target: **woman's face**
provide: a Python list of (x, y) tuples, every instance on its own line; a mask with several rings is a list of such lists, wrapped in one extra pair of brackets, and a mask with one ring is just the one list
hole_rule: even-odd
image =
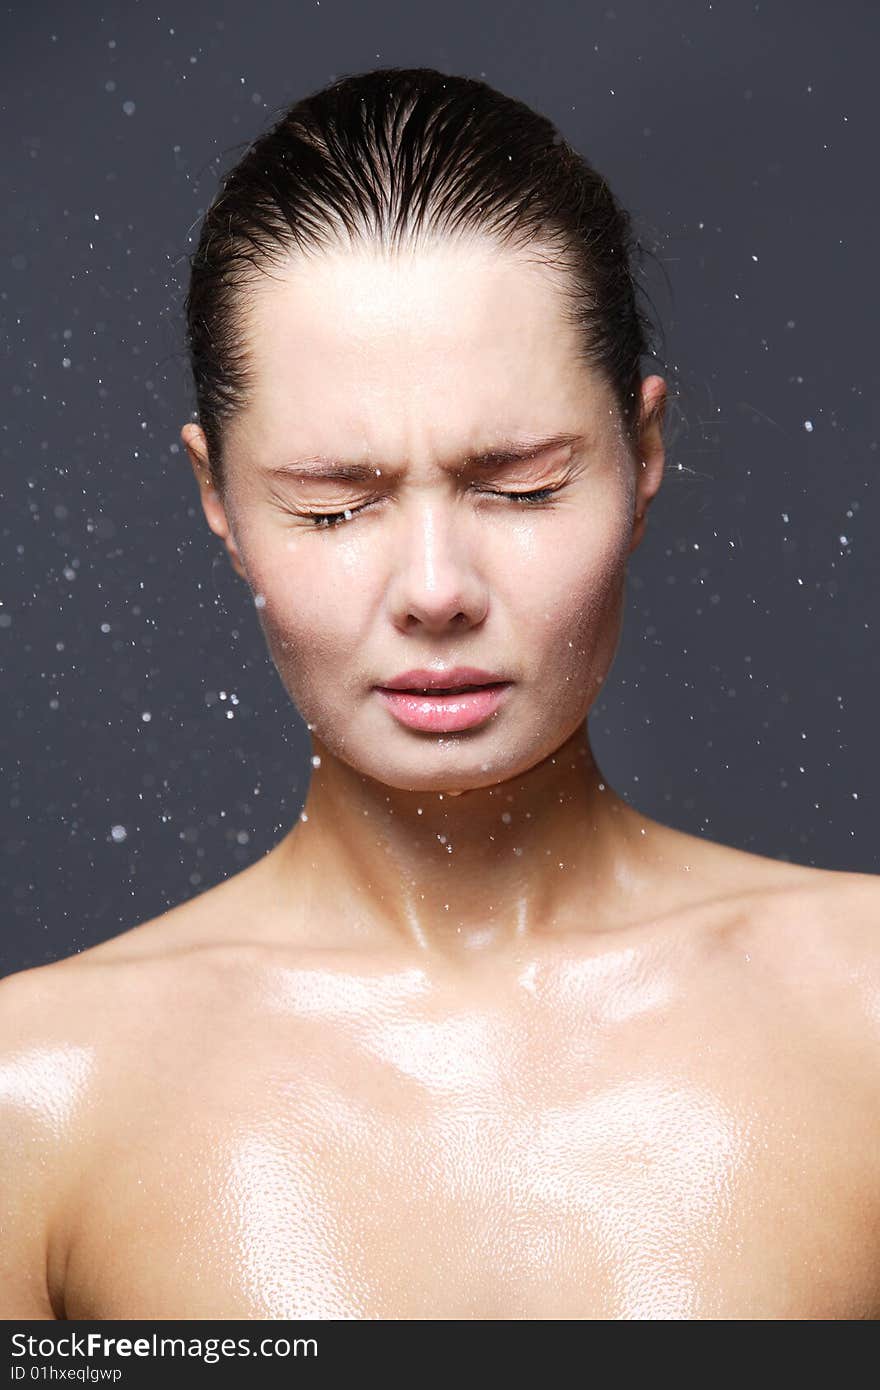
[[(319, 746), (381, 783), (410, 790), (467, 790), (515, 777), (551, 754), (581, 726), (611, 667), (620, 636), (627, 555), (634, 546), (634, 512), (645, 507), (636, 488), (641, 464), (627, 446), (610, 388), (576, 361), (577, 344), (546, 271), (486, 246), (445, 246), (394, 259), (344, 249), (260, 278), (247, 301), (246, 349), (255, 384), (248, 406), (227, 428), (225, 498), (203, 489), (206, 516), (248, 581), (277, 671)], [(491, 713), (462, 731), (428, 732), (402, 724), (378, 688), (411, 668), (447, 669), (467, 664), (511, 683)], [(479, 462), (474, 455), (568, 435), (530, 459)], [(497, 494), (547, 490), (546, 496), (523, 502)], [(366, 466), (361, 476), (333, 476), (342, 465)], [(194, 462), (198, 427), (183, 431)]]

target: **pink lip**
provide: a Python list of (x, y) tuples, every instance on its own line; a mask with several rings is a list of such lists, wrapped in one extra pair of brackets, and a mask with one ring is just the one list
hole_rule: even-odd
[[(475, 691), (458, 694), (437, 695), (421, 695), (405, 690), (377, 687), (377, 691), (393, 715), (403, 724), (414, 729), (432, 732), (453, 732), (473, 727), (485, 721), (500, 707), (512, 682), (497, 682)], [(452, 683), (461, 684), (470, 683), (459, 678)]]

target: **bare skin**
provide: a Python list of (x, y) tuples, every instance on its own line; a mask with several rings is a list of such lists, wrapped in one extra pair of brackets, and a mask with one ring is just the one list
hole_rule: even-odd
[(654, 914), (611, 930), (531, 942), (484, 967), (427, 964), (416, 950), (365, 951), (336, 923), (292, 923), (278, 908), (280, 850), (200, 898), (80, 955), (2, 982), (4, 1174), (13, 1173), (12, 1214), (0, 1252), (0, 1314), (10, 1318), (743, 1318), (876, 1318), (880, 1313), (880, 1069), (880, 970), (875, 879), (785, 865), (695, 839), (638, 816), (656, 846), (659, 895), (671, 864), (691, 864), (686, 901), (657, 900)]
[[(98, 947), (0, 983), (0, 1314), (36, 1318), (868, 1318), (880, 1315), (880, 964), (877, 879), (786, 865), (687, 835), (644, 817), (611, 789), (592, 756), (586, 718), (609, 673), (620, 634), (626, 570), (663, 472), (662, 378), (644, 381), (635, 448), (604, 379), (584, 370), (550, 282), (535, 268), (470, 245), (394, 260), (343, 253), (255, 284), (246, 299), (254, 396), (228, 433), (226, 491), (214, 487), (203, 432), (190, 422), (182, 432), (208, 524), (249, 586), (279, 675), (310, 730), (315, 762), (302, 819), (268, 856), (226, 883)], [(446, 672), (457, 664), (483, 666), (508, 683), (505, 703), (479, 726), (442, 735), (401, 726), (375, 686), (416, 665)], [(497, 461), (499, 442), (560, 439), (526, 459)], [(335, 478), (288, 474), (318, 456), (333, 465)], [(344, 518), (332, 529), (316, 525), (312, 511)], [(492, 467), (475, 470), (473, 452), (490, 448)]]

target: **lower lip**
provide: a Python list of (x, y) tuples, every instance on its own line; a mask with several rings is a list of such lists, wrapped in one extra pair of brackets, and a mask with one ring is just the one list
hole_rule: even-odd
[(486, 686), (466, 693), (442, 695), (438, 694), (424, 695), (378, 687), (378, 692), (393, 715), (402, 723), (411, 728), (432, 732), (455, 732), (476, 726), (494, 714), (503, 701), (512, 683), (504, 682)]

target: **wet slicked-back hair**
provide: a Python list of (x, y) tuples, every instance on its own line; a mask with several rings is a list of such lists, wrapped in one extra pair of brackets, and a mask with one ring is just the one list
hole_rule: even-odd
[(347, 246), (379, 246), (392, 253), (447, 238), (488, 238), (557, 272), (566, 321), (576, 329), (580, 361), (600, 373), (613, 390), (627, 437), (634, 446), (639, 419), (642, 357), (655, 355), (652, 320), (638, 302), (643, 292), (633, 272), (634, 255), (645, 251), (633, 235), (631, 220), (599, 173), (567, 143), (548, 118), (481, 81), (428, 69), (385, 68), (346, 76), (291, 105), (226, 174), (203, 220), (185, 302), (186, 334), (199, 420), (206, 437), (212, 481), (223, 494), (223, 427), (247, 403), (252, 382), (240, 314), (255, 279), (298, 253), (305, 257)]

